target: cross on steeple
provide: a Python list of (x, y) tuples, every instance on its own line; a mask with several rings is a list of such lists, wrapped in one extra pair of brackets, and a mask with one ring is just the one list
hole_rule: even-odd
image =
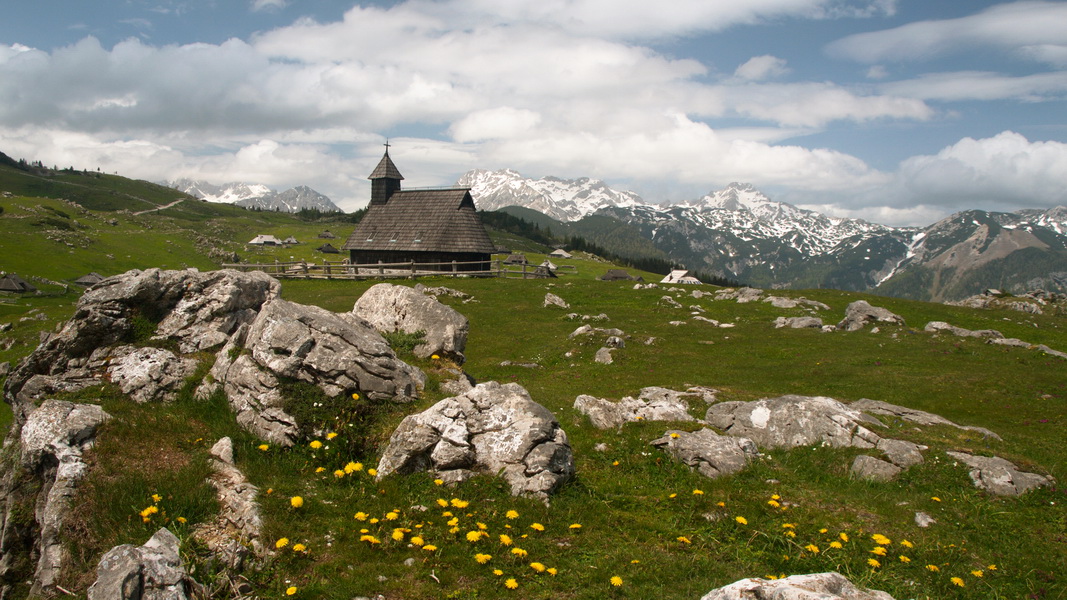
[(386, 147), (385, 154), (388, 155), (388, 150), (390, 146), (388, 138), (387, 138), (385, 144), (384, 142), (385, 149)]

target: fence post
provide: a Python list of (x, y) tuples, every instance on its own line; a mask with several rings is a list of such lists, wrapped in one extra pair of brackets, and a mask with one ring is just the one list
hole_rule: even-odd
[(411, 261), (411, 273), (410, 277), (411, 279), (415, 279), (416, 275), (416, 271), (415, 262), (413, 258)]
[(454, 279), (457, 275), (457, 262), (456, 260), (452, 260), (452, 275)]
[(522, 265), (522, 278), (525, 280), (527, 277), (527, 263), (523, 262)]
[(378, 274), (381, 278), (384, 274), (384, 270), (382, 264), (383, 264), (381, 259), (379, 259), (378, 262)]

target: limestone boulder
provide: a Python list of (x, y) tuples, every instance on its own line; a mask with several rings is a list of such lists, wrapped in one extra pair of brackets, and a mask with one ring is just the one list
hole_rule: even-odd
[(617, 428), (628, 422), (645, 421), (693, 421), (689, 413), (689, 399), (702, 399), (709, 402), (714, 400), (715, 391), (707, 388), (691, 388), (686, 393), (655, 386), (641, 389), (636, 398), (628, 396), (616, 402), (584, 394), (577, 397), (573, 406), (579, 412), (588, 416), (593, 426), (599, 429)]
[(197, 360), (181, 357), (166, 349), (149, 347), (139, 348), (131, 346), (121, 346), (114, 349), (107, 368), (109, 379), (119, 387), (122, 392), (139, 404), (156, 400), (165, 401), (173, 400), (186, 378), (192, 375), (197, 367)]
[(514, 383), (485, 382), (462, 395), (444, 399), (422, 412), (405, 418), (390, 438), (377, 468), (379, 479), (393, 474), (431, 471), (447, 483), (460, 482), (480, 473), (499, 475), (509, 483), (513, 495), (527, 495), (545, 500), (558, 488), (573, 477), (575, 471), (573, 454), (565, 433), (552, 413), (532, 400), (525, 389)]
[(800, 329), (805, 328), (812, 328), (821, 329), (823, 326), (822, 318), (808, 316), (806, 317), (777, 317), (774, 323), (776, 328), (783, 328), (783, 327)]
[(901, 467), (897, 466), (891, 462), (866, 455), (859, 455), (854, 460), (850, 468), (852, 475), (858, 478), (874, 481), (886, 482), (891, 480), (902, 471)]
[(903, 326), (905, 323), (904, 319), (888, 310), (880, 307), (876, 307), (863, 300), (858, 300), (847, 305), (845, 318), (836, 325), (839, 330), (850, 331), (857, 331), (874, 322), (894, 324)]
[(788, 395), (775, 398), (748, 402), (725, 402), (713, 405), (706, 412), (705, 421), (711, 426), (725, 431), (728, 435), (749, 438), (760, 447), (775, 448), (788, 448), (811, 445), (826, 444), (835, 447), (874, 448), (881, 437), (866, 427), (880, 424), (877, 420), (831, 398)]
[(368, 322), (380, 333), (402, 332), (412, 334), (420, 331), (425, 333), (424, 341), (414, 348), (414, 354), (422, 358), (427, 358), (435, 354), (447, 357), (459, 364), (464, 361), (464, 352), (469, 332), (469, 322), (462, 314), (432, 297), (417, 290), (406, 286), (383, 283), (371, 287), (355, 303), (352, 314)]
[(1051, 485), (1053, 480), (1042, 475), (1023, 471), (1010, 461), (996, 456), (989, 457), (973, 455), (968, 453), (950, 451), (946, 454), (970, 467), (970, 476), (975, 486), (992, 494), (1004, 496), (1019, 496), (1033, 489)]
[(851, 583), (848, 579), (836, 572), (795, 575), (775, 580), (753, 578), (741, 580), (708, 593), (700, 600), (893, 600), (892, 596), (882, 591), (860, 588)]
[(946, 322), (938, 321), (933, 321), (926, 324), (924, 331), (932, 333), (946, 333), (961, 337), (969, 337), (988, 338), (995, 339), (1004, 338), (1003, 334), (995, 330), (969, 330), (954, 326)]
[(965, 426), (957, 424), (939, 415), (907, 407), (870, 399), (861, 399), (848, 404), (851, 408), (859, 410), (867, 414), (877, 416), (885, 416), (899, 419), (920, 425), (927, 426), (944, 425), (975, 432), (987, 437), (1000, 440), (1000, 436), (988, 429), (975, 426)]
[(542, 305), (544, 307), (551, 307), (553, 306), (566, 309), (570, 307), (570, 305), (558, 295), (551, 293), (546, 293)]
[(232, 441), (229, 437), (223, 437), (210, 450), (210, 461), (212, 473), (208, 480), (215, 489), (220, 509), (214, 520), (198, 526), (194, 533), (195, 537), (207, 546), (228, 568), (239, 569), (250, 554), (261, 554), (264, 549), (261, 541), (262, 519), (258, 498), (258, 488), (250, 483), (242, 472), (234, 463)]
[(663, 449), (674, 458), (709, 478), (714, 478), (735, 473), (741, 470), (751, 461), (760, 455), (755, 443), (748, 439), (720, 435), (709, 429), (701, 429), (693, 432), (669, 430), (661, 437), (651, 442), (652, 446)]
[(183, 566), (179, 552), (180, 546), (178, 538), (166, 528), (160, 528), (143, 546), (121, 545), (111, 549), (102, 557), (97, 569), (97, 578), (88, 591), (88, 600), (185, 600), (193, 597), (199, 586), (188, 574)]
[[(47, 399), (39, 408), (32, 412), (21, 430), (20, 440), (21, 444), (20, 465), (24, 472), (32, 473), (41, 486), (35, 507), (34, 518), (39, 533), (31, 539), (17, 536), (5, 526), (3, 531), (4, 553), (24, 553), (37, 559), (31, 590), (31, 598), (51, 592), (67, 559), (67, 550), (60, 535), (78, 485), (89, 469), (82, 458), (83, 452), (92, 445), (98, 427), (111, 417), (98, 406)], [(11, 494), (4, 499), (4, 514), (10, 514), (16, 494)], [(33, 547), (22, 547), (29, 543)]]

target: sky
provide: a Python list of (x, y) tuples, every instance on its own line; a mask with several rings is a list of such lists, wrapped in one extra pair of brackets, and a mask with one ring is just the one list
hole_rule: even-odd
[(751, 183), (773, 199), (840, 217), (855, 217), (890, 225), (925, 225), (966, 208), (1006, 211), (1067, 205), (1067, 1), (905, 0), (374, 0), (42, 0), (8, 5), (0, 22), (0, 150), (9, 156), (157, 181), (189, 177), (217, 184), (238, 181), (266, 184), (278, 190), (307, 184), (350, 212), (369, 201), (369, 175), (386, 143), (407, 187), (450, 185), (469, 169), (512, 169), (527, 177), (594, 178), (658, 204), (693, 200), (734, 182)]

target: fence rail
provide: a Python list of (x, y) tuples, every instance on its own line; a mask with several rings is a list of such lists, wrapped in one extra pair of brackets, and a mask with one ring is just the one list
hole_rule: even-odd
[[(457, 261), (418, 263), (413, 261), (393, 263), (350, 264), (346, 261), (330, 261), (324, 260), (320, 263), (302, 261), (263, 263), (240, 263), (222, 264), (222, 268), (243, 271), (261, 271), (278, 279), (327, 279), (350, 280), (400, 278), (413, 279), (420, 277), (494, 277), (519, 279), (544, 278), (545, 274), (538, 272), (537, 266), (527, 264), (517, 265), (506, 265), (501, 258), (488, 261), (477, 261), (467, 262)], [(575, 266), (565, 265), (556, 269), (569, 269), (573, 272)]]

